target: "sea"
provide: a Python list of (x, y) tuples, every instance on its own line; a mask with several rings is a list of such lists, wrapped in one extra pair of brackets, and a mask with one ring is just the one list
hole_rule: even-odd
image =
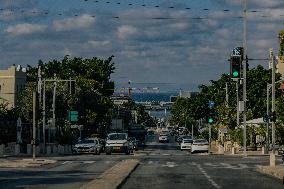
[[(171, 97), (176, 96), (178, 96), (178, 92), (159, 92), (157, 93), (132, 93), (132, 98), (133, 98), (135, 102), (169, 102), (171, 101)], [(147, 112), (151, 115), (149, 116), (151, 116), (157, 119), (159, 119), (163, 121), (168, 119), (171, 115), (171, 111), (169, 110), (151, 110)]]

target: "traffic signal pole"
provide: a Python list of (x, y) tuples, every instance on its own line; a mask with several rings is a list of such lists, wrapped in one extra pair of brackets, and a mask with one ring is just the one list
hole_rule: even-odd
[(243, 57), (244, 55), (243, 62), (243, 100), (244, 104), (243, 121), (243, 137), (244, 149), (243, 154), (246, 158), (247, 154), (246, 143), (246, 107), (247, 96), (246, 87), (246, 79), (247, 55), (247, 0), (244, 0), (244, 11), (243, 9), (244, 15), (244, 24), (243, 39), (244, 37), (243, 46)]

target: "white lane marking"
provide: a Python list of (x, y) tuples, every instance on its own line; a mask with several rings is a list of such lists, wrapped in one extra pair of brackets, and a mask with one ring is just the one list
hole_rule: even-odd
[(205, 166), (218, 167), (219, 165), (211, 163), (204, 163)]
[(148, 164), (153, 164), (155, 162), (151, 161), (148, 161)]
[(171, 154), (161, 154), (164, 156), (169, 156)]
[(65, 161), (61, 164), (65, 165), (63, 164), (91, 164), (96, 162), (94, 161)]
[(211, 178), (201, 166), (201, 165), (196, 163), (192, 163), (192, 164), (197, 166), (200, 171), (207, 179), (212, 185), (213, 186), (218, 189), (222, 188)]
[(168, 167), (172, 168), (178, 166), (175, 162), (168, 162), (164, 165), (161, 166), (164, 167)]

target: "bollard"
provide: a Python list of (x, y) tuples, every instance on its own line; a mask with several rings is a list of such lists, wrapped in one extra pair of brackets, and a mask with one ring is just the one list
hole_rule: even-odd
[(266, 154), (266, 150), (264, 146), (261, 148), (262, 154), (262, 155)]
[(30, 155), (32, 154), (32, 145), (31, 144), (27, 144), (27, 154)]
[(235, 155), (236, 153), (236, 148), (234, 147), (232, 147), (232, 155)]
[(273, 166), (273, 168), (276, 164), (276, 158), (275, 154), (271, 153), (270, 154), (270, 166)]

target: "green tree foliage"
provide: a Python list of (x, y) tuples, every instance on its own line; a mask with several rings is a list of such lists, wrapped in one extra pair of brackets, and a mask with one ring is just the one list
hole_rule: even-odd
[(284, 29), (280, 31), (278, 36), (280, 41), (279, 56), (284, 56)]
[[(172, 108), (172, 113), (171, 122), (178, 125), (184, 125), (187, 117), (190, 122), (194, 123), (194, 120), (198, 120), (202, 118), (206, 120), (211, 112), (217, 112), (217, 114), (214, 118), (214, 125), (223, 126), (227, 126), (233, 131), (237, 125), (236, 122), (236, 82), (231, 80), (228, 75), (224, 74), (219, 79), (215, 81), (211, 80), (209, 85), (200, 85), (199, 88), (200, 92), (197, 96), (190, 98), (178, 98), (174, 104)], [(247, 115), (247, 119), (253, 119), (258, 118), (263, 116), (266, 111), (266, 100), (267, 84), (271, 82), (271, 70), (266, 70), (260, 65), (256, 67), (247, 71), (247, 109), (248, 107)], [(215, 101), (215, 106), (213, 110), (209, 110), (208, 103), (210, 101)], [(228, 106), (227, 108), (226, 95), (226, 82), (228, 86), (228, 93), (229, 99)], [(243, 85), (239, 84), (239, 99), (241, 99)], [(281, 95), (281, 90), (276, 90), (276, 99)], [(237, 140), (237, 136), (240, 132), (230, 132), (235, 136), (235, 140)], [(280, 74), (276, 74), (276, 81), (280, 79)], [(278, 89), (279, 85), (275, 88)]]
[[(43, 79), (52, 79), (65, 80), (72, 79), (76, 80), (75, 94), (70, 94), (69, 82), (57, 82), (56, 103), (56, 124), (63, 129), (61, 130), (67, 130), (62, 128), (66, 125), (69, 110), (75, 110), (79, 112), (79, 120), (78, 124), (93, 126), (88, 128), (95, 128), (94, 126), (102, 125), (104, 126), (111, 121), (108, 115), (109, 110), (112, 106), (111, 96), (114, 91), (114, 82), (110, 80), (110, 76), (114, 71), (113, 55), (106, 59), (100, 59), (95, 57), (90, 59), (86, 59), (78, 57), (70, 58), (69, 56), (65, 56), (61, 61), (55, 60), (44, 63), (40, 60), (37, 66), (28, 66), (27, 73), (27, 86), (22, 96), (21, 106), (22, 114), (27, 120), (31, 120), (30, 113), (32, 110), (32, 93), (36, 88), (37, 84), (38, 66), (41, 66), (42, 75)], [(46, 82), (46, 107), (47, 117), (51, 118), (52, 101), (53, 89), (53, 82)], [(89, 134), (91, 135), (95, 130), (92, 130)]]

